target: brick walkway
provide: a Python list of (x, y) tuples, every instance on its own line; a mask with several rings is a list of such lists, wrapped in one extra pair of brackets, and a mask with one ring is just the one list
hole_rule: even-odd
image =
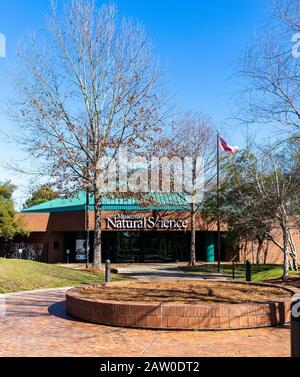
[(289, 356), (289, 331), (288, 327), (251, 330), (212, 332), (160, 331), (129, 329), (100, 326), (76, 321), (66, 317), (65, 313), (64, 296), (65, 290), (59, 289), (48, 290), (11, 294), (6, 296), (6, 317), (0, 319), (0, 356), (118, 356), (122, 357), (131, 356), (185, 356)]
[(180, 278), (191, 279), (197, 279), (224, 280), (229, 279), (227, 275), (214, 273), (206, 274), (187, 274), (182, 271), (179, 266), (172, 264), (150, 264), (130, 264), (123, 266), (117, 267), (118, 272), (121, 274), (130, 276), (140, 280), (149, 280), (176, 279)]
[[(158, 280), (183, 278), (188, 279), (199, 279), (222, 280), (231, 280), (231, 276), (223, 274), (211, 273), (203, 274), (188, 274), (183, 272), (180, 268), (180, 266), (186, 266), (186, 263), (180, 262), (178, 263), (173, 263), (169, 264), (165, 263), (154, 263), (140, 264), (142, 263), (112, 264), (111, 267), (117, 270), (119, 274), (126, 275), (134, 278), (140, 280)], [(85, 265), (81, 264), (61, 264), (61, 266), (69, 268), (78, 269), (85, 269)]]

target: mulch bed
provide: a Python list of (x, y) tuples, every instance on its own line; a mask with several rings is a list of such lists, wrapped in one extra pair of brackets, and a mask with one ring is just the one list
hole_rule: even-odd
[(288, 281), (284, 283), (282, 279), (271, 279), (267, 281), (268, 283), (275, 284), (279, 284), (287, 287), (287, 288), (291, 287), (295, 287), (300, 289), (300, 276), (290, 276)]
[(171, 280), (173, 281), (145, 282), (124, 283), (116, 285), (95, 287), (85, 287), (81, 289), (80, 293), (96, 300), (127, 302), (133, 302), (153, 304), (158, 304), (162, 303), (171, 304), (188, 304), (211, 303), (231, 303), (235, 304), (240, 303), (276, 301), (289, 298), (291, 294), (285, 290), (278, 287), (259, 286), (255, 285), (239, 283), (229, 283), (218, 281), (193, 281)]

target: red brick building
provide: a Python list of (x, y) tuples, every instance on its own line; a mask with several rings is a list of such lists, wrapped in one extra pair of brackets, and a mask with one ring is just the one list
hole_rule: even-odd
[[(108, 257), (114, 262), (161, 262), (188, 261), (190, 245), (190, 215), (185, 202), (177, 195), (156, 194), (155, 204), (148, 208), (143, 208), (133, 199), (104, 199), (102, 206), (102, 224), (103, 238), (102, 242), (103, 256)], [(29, 238), (21, 241), (28, 244), (38, 244), (43, 245), (43, 261), (51, 263), (66, 262), (68, 257), (70, 262), (86, 262), (85, 242), (87, 238), (87, 225), (86, 196), (84, 192), (71, 199), (57, 199), (27, 209), (17, 215), (24, 219), (30, 234)], [(196, 255), (198, 261), (214, 262), (217, 258), (217, 231), (216, 226), (207, 224), (201, 217), (201, 212), (196, 215)], [(228, 261), (237, 254), (241, 262), (244, 258), (255, 261), (255, 249), (249, 244), (246, 250), (242, 247), (235, 251), (228, 241), (226, 227), (222, 227), (221, 260)], [(282, 251), (270, 241), (266, 259), (267, 263), (282, 263), (283, 259)], [(93, 255), (94, 219), (93, 200), (90, 197), (89, 218), (89, 239), (90, 249), (89, 258), (92, 262)], [(295, 231), (294, 238), (296, 246), (300, 247), (300, 237)], [(277, 238), (280, 242), (280, 231), (274, 230)], [(265, 256), (262, 252), (262, 262)]]

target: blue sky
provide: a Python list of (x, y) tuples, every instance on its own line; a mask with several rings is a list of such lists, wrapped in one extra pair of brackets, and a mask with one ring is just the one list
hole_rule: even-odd
[[(230, 100), (232, 92), (237, 89), (230, 79), (236, 61), (249, 41), (253, 38), (257, 29), (266, 16), (270, 0), (118, 0), (114, 0), (121, 14), (132, 17), (143, 23), (148, 34), (155, 44), (155, 53), (159, 56), (162, 64), (168, 66), (169, 74), (170, 90), (176, 95), (184, 110), (197, 110), (209, 115), (233, 145), (243, 145), (242, 130), (230, 127), (225, 121), (230, 115), (234, 107)], [(11, 88), (4, 69), (4, 64), (13, 54), (14, 46), (18, 40), (22, 38), (28, 29), (33, 29), (40, 33), (43, 29), (43, 19), (49, 8), (49, 0), (0, 0), (0, 33), (5, 34), (7, 42), (7, 59), (0, 59), (0, 98), (1, 102), (11, 95)], [(17, 158), (21, 159), (22, 155), (18, 153), (15, 146), (6, 144), (1, 135), (11, 129), (11, 124), (5, 114), (0, 114), (0, 161)], [(5, 170), (0, 165), (0, 180), (10, 178), (20, 186), (16, 196), (17, 202), (21, 202), (26, 194), (28, 178), (22, 177)], [(5, 108), (2, 102), (1, 109)]]

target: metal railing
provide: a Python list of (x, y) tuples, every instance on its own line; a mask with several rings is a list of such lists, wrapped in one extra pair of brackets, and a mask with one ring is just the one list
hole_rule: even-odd
[(32, 244), (16, 243), (12, 243), (10, 244), (7, 243), (0, 245), (0, 257), (2, 258), (13, 259), (22, 259), (36, 261), (41, 261), (42, 259), (44, 249), (44, 245), (42, 244)]

